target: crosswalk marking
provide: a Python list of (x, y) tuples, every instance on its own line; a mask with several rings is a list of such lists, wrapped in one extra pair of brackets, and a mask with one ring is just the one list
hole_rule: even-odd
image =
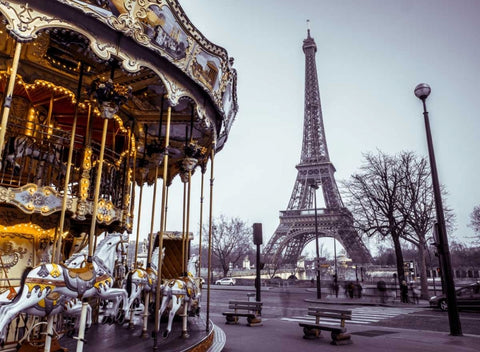
[[(384, 319), (391, 318), (400, 315), (407, 314), (422, 310), (422, 308), (411, 308), (379, 307), (360, 307), (352, 309), (352, 320), (346, 322), (346, 324), (357, 324), (364, 325), (378, 322)], [(308, 322), (315, 322), (315, 317), (305, 315), (303, 316), (295, 316), (288, 318), (285, 317), (281, 319), (287, 321)], [(338, 325), (338, 319), (321, 318), (321, 323), (327, 325)]]

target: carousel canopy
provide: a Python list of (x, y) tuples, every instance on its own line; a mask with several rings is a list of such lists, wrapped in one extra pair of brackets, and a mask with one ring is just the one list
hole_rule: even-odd
[[(195, 166), (205, 166), (212, 150), (219, 151), (226, 141), (238, 108), (236, 100), (236, 72), (231, 66), (233, 62), (224, 49), (208, 41), (190, 22), (177, 1), (163, 0), (103, 0), (89, 1), (67, 0), (30, 0), (27, 5), (24, 1), (8, 1), (0, 3), (0, 11), (4, 24), (0, 29), (0, 85), (0, 94), (5, 94), (8, 72), (16, 41), (24, 43), (13, 96), (18, 110), (23, 105), (36, 109), (37, 113), (44, 111), (44, 120), (61, 130), (69, 131), (74, 117), (76, 100), (80, 103), (77, 110), (78, 124), (75, 139), (78, 149), (87, 143), (86, 135), (93, 144), (100, 142), (102, 131), (102, 122), (98, 108), (92, 103), (92, 86), (99, 80), (111, 80), (117, 91), (122, 87), (129, 90), (128, 98), (119, 102), (120, 107), (108, 128), (106, 144), (112, 158), (123, 158), (122, 151), (133, 145), (135, 151), (131, 157), (137, 183), (154, 183), (156, 167), (161, 165), (165, 151), (167, 111), (171, 107), (171, 114), (168, 182), (185, 170), (188, 159), (196, 159)], [(80, 91), (77, 85), (81, 77)]]

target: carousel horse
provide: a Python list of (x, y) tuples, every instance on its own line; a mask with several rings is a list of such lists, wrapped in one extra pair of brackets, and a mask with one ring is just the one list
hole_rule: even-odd
[(190, 259), (188, 265), (188, 271), (185, 276), (176, 279), (166, 280), (163, 286), (163, 296), (159, 314), (161, 316), (170, 304), (169, 315), (167, 327), (163, 335), (166, 339), (171, 331), (173, 319), (179, 308), (183, 305), (184, 310), (183, 319), (183, 334), (186, 334), (187, 322), (188, 315), (199, 315), (199, 309), (200, 291), (193, 275), (195, 273), (198, 262), (198, 257), (194, 254)]
[[(151, 261), (151, 267), (145, 269), (140, 267), (132, 270), (127, 274), (126, 284), (126, 288), (129, 298), (128, 306), (129, 306), (131, 310), (134, 305), (135, 300), (140, 299), (142, 292), (151, 292), (155, 293), (157, 284), (157, 267), (159, 252), (158, 247), (156, 247), (152, 254)], [(165, 248), (163, 248), (162, 253), (162, 261), (165, 252)]]
[[(51, 315), (62, 314), (68, 317), (75, 318), (75, 323), (73, 327), (74, 329), (78, 329), (82, 305), (82, 301), (75, 298), (69, 298), (59, 295), (54, 295), (51, 297), (47, 297), (37, 303), (37, 304), (22, 311), (24, 313), (40, 317), (43, 317)], [(13, 292), (8, 290), (0, 295), (0, 306), (11, 303), (13, 298), (10, 298)], [(92, 309), (89, 304), (87, 307), (87, 314), (86, 327), (89, 328), (92, 322)], [(13, 287), (14, 295), (18, 294), (20, 287)]]
[(126, 290), (122, 288), (111, 288), (114, 280), (112, 276), (116, 258), (119, 252), (118, 248), (128, 241), (120, 234), (109, 234), (99, 244), (92, 262), (84, 262), (80, 268), (70, 268), (60, 264), (43, 263), (34, 268), (28, 268), (23, 272), (20, 288), (17, 295), (11, 302), (0, 307), (0, 343), (5, 340), (6, 327), (16, 315), (38, 305), (43, 300), (53, 300), (61, 297), (82, 299), (94, 296), (98, 296), (103, 299), (116, 299), (118, 304), (122, 303), (122, 310), (113, 313), (124, 315), (128, 308), (128, 298)]

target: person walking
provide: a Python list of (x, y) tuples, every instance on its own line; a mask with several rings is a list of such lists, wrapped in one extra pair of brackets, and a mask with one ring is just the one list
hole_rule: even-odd
[(381, 280), (377, 282), (377, 290), (379, 291), (379, 295), (380, 297), (381, 303), (386, 303), (386, 285), (385, 281)]
[(405, 280), (403, 280), (400, 285), (401, 302), (404, 303), (409, 303), (408, 294), (408, 286)]

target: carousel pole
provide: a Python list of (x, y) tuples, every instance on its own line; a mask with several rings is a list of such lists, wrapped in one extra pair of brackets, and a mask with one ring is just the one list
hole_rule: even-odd
[(187, 182), (184, 182), (183, 193), (183, 206), (182, 233), (182, 244), (181, 242), (182, 250), (182, 259), (181, 270), (182, 276), (185, 275), (186, 270), (185, 261), (186, 254), (185, 251), (186, 226), (186, 212), (187, 186)]
[[(165, 210), (166, 206), (167, 185), (168, 171), (168, 165), (169, 157), (168, 153), (170, 133), (171, 111), (171, 106), (169, 106), (167, 112), (166, 132), (165, 141), (165, 152), (163, 160), (163, 175), (162, 179), (163, 183), (162, 192), (162, 202), (160, 231), (159, 246), (159, 252), (162, 253), (163, 245), (163, 238), (165, 230), (164, 225), (165, 227), (166, 214)], [(154, 338), (154, 344), (153, 349), (157, 351), (157, 340), (160, 327), (160, 318), (159, 314), (161, 294), (162, 265), (163, 261), (163, 255), (159, 255), (158, 262), (158, 275), (156, 292), (155, 307), (155, 325), (153, 334)]]
[[(152, 205), (151, 219), (149, 239), (148, 243), (147, 262), (147, 271), (151, 266), (151, 259), (153, 248), (153, 243), (154, 239), (153, 233), (155, 214), (157, 194), (157, 186), (158, 172), (159, 166), (158, 168), (158, 164), (155, 168), (155, 179), (153, 196)], [(143, 319), (143, 327), (141, 337), (146, 339), (148, 336), (148, 329), (147, 331), (148, 323), (148, 307), (150, 300), (150, 292), (147, 292), (145, 296), (145, 301)]]
[[(98, 203), (99, 197), (103, 163), (104, 156), (104, 152), (106, 141), (106, 137), (108, 126), (108, 118), (104, 118), (104, 122), (100, 152), (99, 159), (97, 165), (98, 168), (96, 180), (93, 207), (91, 224), (89, 238), (89, 245), (87, 261), (87, 265), (93, 266), (93, 252), (96, 220), (98, 208)], [(85, 330), (87, 314), (87, 309), (88, 303), (84, 300), (82, 304), (78, 337), (77, 347), (76, 352), (82, 352), (85, 339)]]
[(204, 175), (207, 169), (202, 166), (201, 173), (202, 171), (201, 178), (201, 185), (200, 206), (200, 212), (199, 239), (199, 253), (198, 270), (197, 277), (201, 277), (201, 264), (202, 244), (203, 222), (203, 214), (204, 192)]
[(93, 259), (94, 242), (96, 223), (96, 219), (98, 210), (98, 206), (100, 190), (102, 173), (103, 166), (104, 160), (104, 153), (106, 142), (106, 138), (108, 129), (108, 125), (109, 119), (105, 117), (104, 121), (101, 144), (100, 149), (99, 159), (97, 163), (97, 173), (95, 183), (93, 207), (91, 224), (89, 236), (89, 246), (88, 255), (87, 259), (88, 263), (92, 263)]
[[(81, 97), (81, 92), (83, 77), (83, 64), (80, 62), (79, 66), (80, 70), (76, 98), (74, 117), (72, 128), (72, 136), (70, 142), (64, 186), (64, 193), (62, 201), (62, 208), (60, 216), (59, 230), (52, 246), (53, 250), (51, 259), (53, 263), (58, 263), (60, 260), (60, 255), (61, 243), (64, 227), (66, 208), (68, 193), (67, 191), (70, 178), (71, 168), (73, 155), (74, 145), (78, 115), (78, 108)], [(47, 331), (45, 340), (44, 351), (46, 352), (50, 352), (51, 346), (51, 339), (53, 336), (53, 330), (54, 316), (48, 316)], [(51, 117), (51, 111), (53, 107), (51, 105), (49, 115)]]
[[(102, 117), (104, 121), (99, 157), (97, 165), (98, 170), (96, 177), (91, 224), (89, 236), (89, 248), (86, 267), (93, 268), (93, 252), (95, 232), (101, 181), (108, 126), (108, 121), (113, 118), (119, 107), (123, 103), (128, 99), (131, 93), (131, 88), (121, 91), (117, 91), (117, 87), (113, 84), (113, 76), (114, 68), (112, 66), (111, 78), (108, 82), (94, 81), (92, 84), (92, 92), (96, 99), (99, 105)], [(85, 325), (87, 314), (87, 307), (88, 303), (84, 300), (82, 304), (79, 332), (77, 347), (77, 352), (82, 352), (83, 348), (85, 332)], [(116, 98), (112, 100), (112, 95)]]
[(214, 140), (212, 144), (211, 157), (211, 168), (210, 166), (211, 171), (210, 182), (209, 219), (209, 229), (208, 252), (208, 262), (207, 285), (208, 283), (207, 290), (207, 302), (206, 325), (206, 331), (209, 332), (210, 330), (210, 298), (211, 276), (211, 258), (212, 236), (213, 214), (213, 196), (214, 174), (214, 165), (215, 147), (216, 143)]
[(0, 155), (4, 154), (3, 153), (4, 144), (6, 129), (13, 97), (13, 92), (17, 74), (22, 46), (21, 42), (17, 42), (16, 45), (11, 69), (7, 91), (5, 95), (4, 102), (4, 107), (1, 120), (0, 129)]
[(169, 186), (168, 184), (166, 189), (165, 212), (165, 218), (163, 230), (166, 232), (168, 216), (168, 211), (169, 193)]
[[(190, 217), (191, 195), (191, 180), (192, 172), (190, 169), (188, 172), (188, 177), (187, 198), (187, 208), (186, 223), (186, 227), (185, 248), (185, 258), (184, 263), (186, 271), (188, 270), (188, 266), (187, 266), (189, 255), (189, 235)], [(192, 275), (196, 275), (196, 273), (191, 273)]]
[(78, 112), (79, 104), (81, 97), (81, 93), (83, 78), (83, 65), (80, 61), (79, 69), (80, 67), (80, 71), (76, 95), (76, 100), (73, 123), (69, 148), (69, 152), (67, 162), (67, 166), (64, 185), (64, 194), (62, 200), (62, 208), (60, 216), (59, 227), (59, 234), (54, 243), (53, 248), (52, 259), (52, 263), (58, 263), (60, 260), (60, 255), (61, 241), (64, 230), (65, 217), (68, 198), (68, 193), (67, 191), (70, 180), (74, 146), (75, 146), (75, 137), (77, 125), (78, 117)]

